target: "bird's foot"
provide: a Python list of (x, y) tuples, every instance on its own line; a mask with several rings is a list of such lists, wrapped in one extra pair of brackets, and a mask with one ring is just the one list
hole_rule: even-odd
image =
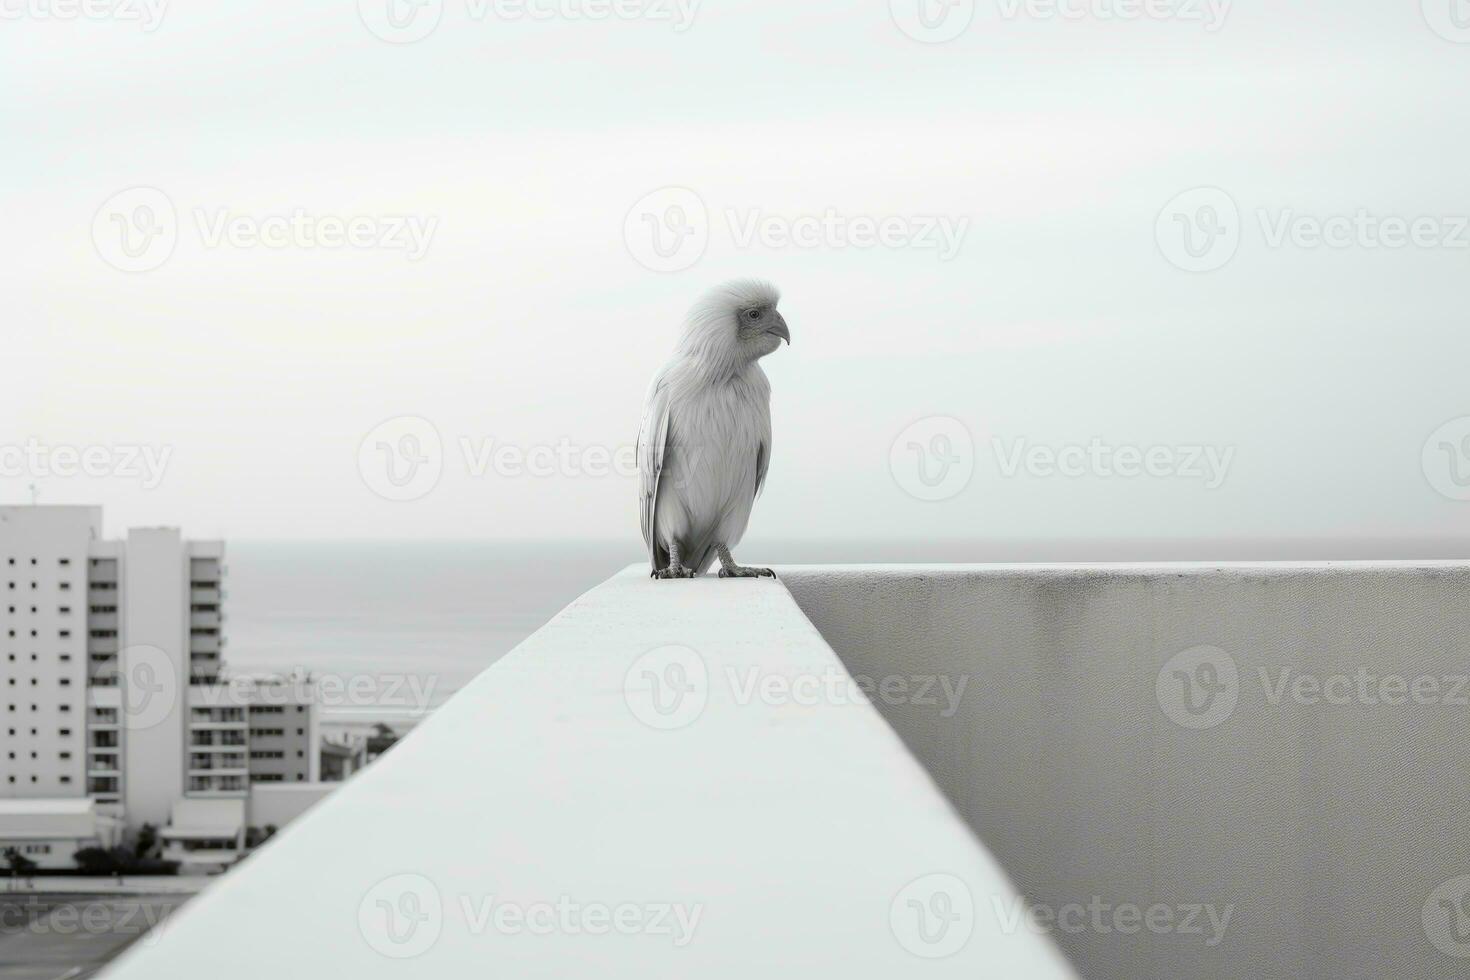
[(665, 568), (652, 571), (651, 577), (657, 579), (691, 579), (698, 576), (696, 570), (679, 565), (672, 564)]
[(722, 567), (718, 574), (720, 578), (760, 578), (765, 577), (776, 578), (774, 571), (768, 568), (748, 567), (736, 565), (731, 565), (726, 567)]

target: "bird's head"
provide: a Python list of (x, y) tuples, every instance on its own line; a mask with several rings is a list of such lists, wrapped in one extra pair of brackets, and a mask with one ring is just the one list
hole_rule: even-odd
[(718, 365), (737, 370), (775, 351), (784, 339), (789, 345), (791, 338), (787, 324), (778, 309), (779, 293), (770, 283), (757, 280), (735, 280), (716, 287), (702, 296), (689, 313), (680, 347), (681, 351), (713, 366)]

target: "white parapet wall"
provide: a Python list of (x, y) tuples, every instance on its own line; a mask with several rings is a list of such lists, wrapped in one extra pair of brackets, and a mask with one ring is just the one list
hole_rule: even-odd
[(1226, 565), (823, 567), (781, 569), (783, 580), (853, 674), (890, 684), (874, 700), (1030, 900), (1083, 976), (1122, 980), (1232, 978), (1463, 978), (1470, 975), (1470, 570), (1465, 562)]
[(118, 980), (353, 977), (657, 978), (842, 977), (1063, 978), (1075, 975), (1048, 938), (1026, 927), (1014, 887), (875, 708), (856, 694), (840, 661), (780, 583), (768, 581), (653, 582), (637, 567), (594, 589), (462, 691), (385, 756), (310, 811), (122, 957), (107, 975)]

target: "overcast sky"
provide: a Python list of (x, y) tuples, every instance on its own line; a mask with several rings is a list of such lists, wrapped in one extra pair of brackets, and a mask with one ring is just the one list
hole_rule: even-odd
[[(1119, 0), (1071, 0), (1068, 17), (1009, 0), (824, 4), (745, 0), (619, 0), (619, 7), (527, 0), (537, 17), (485, 0), (256, 4), (99, 0), (101, 16), (56, 20), (55, 0), (3, 0), (0, 28), (0, 187), (5, 203), (0, 242), (0, 500), (104, 504), (109, 530), (159, 522), (232, 538), (637, 538), (636, 481), (626, 470), (648, 380), (671, 351), (682, 312), (699, 292), (730, 275), (758, 275), (778, 283), (794, 342), (765, 361), (774, 389), (775, 459), (752, 529), (786, 537), (1426, 537), (1470, 530), (1470, 337), (1465, 288), (1470, 276), (1469, 10), (1451, 0), (1199, 3)], [(70, 449), (102, 475), (76, 475)]]

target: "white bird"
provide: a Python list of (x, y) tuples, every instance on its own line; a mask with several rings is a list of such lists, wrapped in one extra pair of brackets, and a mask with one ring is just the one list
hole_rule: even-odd
[(770, 384), (758, 361), (791, 339), (787, 324), (777, 309), (779, 294), (769, 283), (739, 279), (709, 291), (691, 308), (673, 358), (655, 377), (648, 394), (638, 441), (641, 527), (655, 578), (691, 578), (704, 573), (718, 556), (722, 577), (774, 576), (771, 570), (738, 566), (731, 554), (746, 530), (755, 499), (764, 485), (771, 454)]

